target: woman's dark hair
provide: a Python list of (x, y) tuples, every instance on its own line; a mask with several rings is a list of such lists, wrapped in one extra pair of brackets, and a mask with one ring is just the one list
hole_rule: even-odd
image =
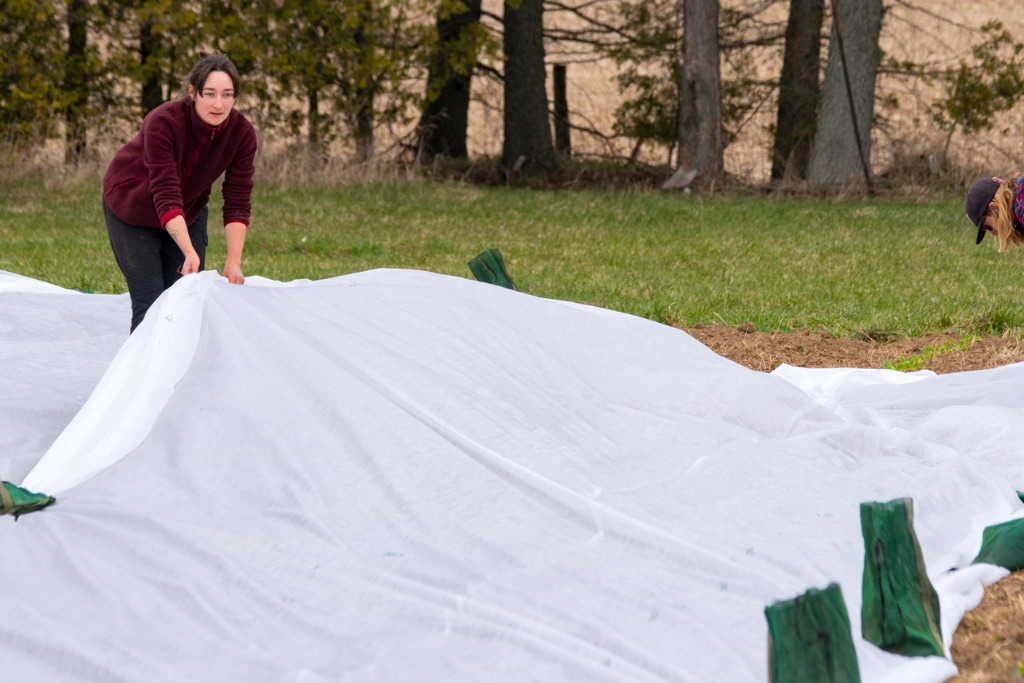
[(199, 94), (211, 73), (216, 72), (224, 72), (229, 76), (232, 82), (236, 99), (240, 93), (240, 81), (236, 67), (228, 57), (221, 55), (202, 54), (200, 58), (193, 67), (187, 77), (180, 99), (187, 100), (191, 99), (188, 92), (189, 85)]

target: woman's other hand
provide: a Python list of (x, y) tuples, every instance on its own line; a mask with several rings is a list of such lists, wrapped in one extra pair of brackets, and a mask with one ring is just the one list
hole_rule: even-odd
[(233, 284), (244, 284), (244, 277), (241, 268), (242, 253), (246, 235), (247, 225), (240, 222), (230, 222), (225, 225), (226, 251), (226, 264), (222, 274)]
[(244, 284), (245, 279), (239, 264), (229, 264), (224, 267), (222, 274), (232, 284)]

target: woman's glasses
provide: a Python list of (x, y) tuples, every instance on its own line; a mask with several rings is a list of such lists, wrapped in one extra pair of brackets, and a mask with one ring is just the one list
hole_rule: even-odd
[(204, 99), (216, 99), (218, 98), (226, 102), (232, 102), (235, 98), (235, 94), (231, 91), (227, 91), (218, 94), (216, 91), (210, 90), (203, 90), (199, 95)]

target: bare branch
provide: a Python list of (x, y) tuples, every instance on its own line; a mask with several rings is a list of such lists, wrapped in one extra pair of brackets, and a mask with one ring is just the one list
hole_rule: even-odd
[(972, 31), (976, 29), (954, 20), (947, 16), (942, 15), (912, 3), (907, 0), (894, 0), (894, 4), (904, 7), (913, 12), (920, 13), (958, 28)]

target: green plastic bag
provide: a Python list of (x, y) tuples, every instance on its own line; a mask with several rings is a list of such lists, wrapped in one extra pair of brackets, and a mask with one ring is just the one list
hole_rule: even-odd
[(883, 503), (876, 502), (860, 504), (861, 521), (865, 550), (862, 603), (862, 635), (868, 641), (889, 652), (909, 656), (944, 656), (941, 634), (938, 596), (928, 577), (918, 541), (913, 529), (913, 505), (911, 499), (905, 498)]
[(20, 515), (41, 509), (56, 501), (54, 497), (32, 492), (5, 481), (0, 481), (0, 514), (11, 514), (17, 519)]
[(973, 563), (985, 563), (1000, 566), (1012, 571), (1024, 569), (1024, 519), (1017, 519), (1000, 524), (986, 527), (983, 533), (983, 539), (981, 548)]
[(468, 266), (477, 280), (515, 290), (517, 289), (508, 273), (499, 249), (490, 249), (481, 253), (468, 262)]
[(852, 638), (850, 622), (840, 587), (834, 583), (823, 589), (811, 589), (793, 599), (775, 603), (764, 609), (769, 629), (769, 683), (860, 683), (859, 668)]

